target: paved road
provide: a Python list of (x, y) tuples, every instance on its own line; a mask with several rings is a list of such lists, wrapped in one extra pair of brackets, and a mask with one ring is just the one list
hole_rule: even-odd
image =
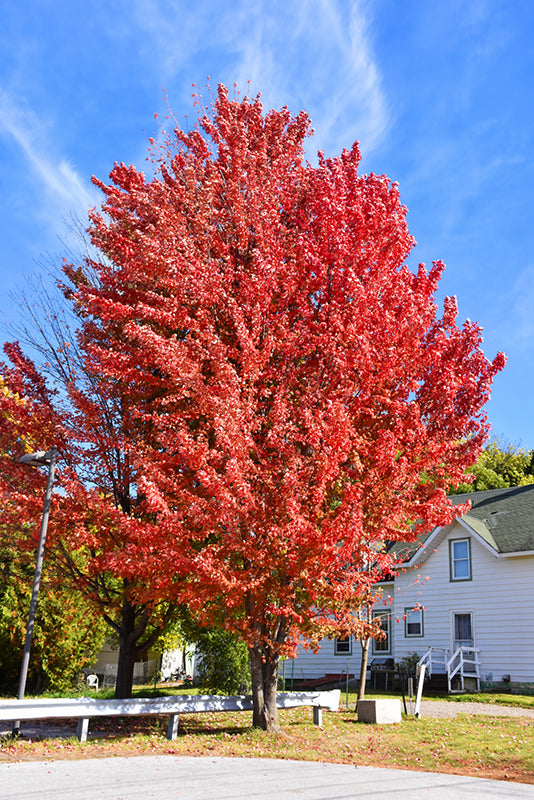
[(307, 762), (259, 759), (201, 758), (166, 756), (113, 758), (68, 761), (0, 763), (0, 800), (143, 800), (331, 800), (370, 799), (413, 800), (420, 797), (432, 800), (504, 800), (508, 799), (534, 800), (534, 786), (451, 775)]

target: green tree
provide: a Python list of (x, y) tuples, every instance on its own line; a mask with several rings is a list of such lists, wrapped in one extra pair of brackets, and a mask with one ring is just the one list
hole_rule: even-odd
[(509, 443), (504, 443), (494, 440), (484, 448), (477, 462), (468, 472), (474, 475), (473, 483), (461, 483), (453, 494), (526, 485), (534, 483), (534, 452)]
[(249, 693), (251, 689), (251, 681), (248, 649), (245, 643), (235, 634), (229, 631), (218, 629), (204, 629), (199, 631), (197, 640), (198, 652), (200, 659), (198, 667), (198, 679), (203, 689), (210, 693), (227, 695), (244, 694)]
[[(37, 693), (47, 689), (60, 691), (72, 688), (81, 669), (93, 662), (105, 639), (106, 627), (97, 612), (66, 578), (55, 571), (54, 564), (45, 560), (41, 582), (32, 646), (27, 690)], [(0, 692), (16, 693), (29, 608), (35, 564), (35, 555), (25, 534), (2, 526), (0, 530)]]

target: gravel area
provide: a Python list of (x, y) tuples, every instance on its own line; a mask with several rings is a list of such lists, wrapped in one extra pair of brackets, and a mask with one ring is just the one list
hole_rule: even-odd
[(461, 714), (476, 715), (523, 717), (534, 718), (534, 709), (527, 709), (489, 703), (443, 701), (437, 700), (421, 700), (421, 717), (446, 718), (454, 718)]

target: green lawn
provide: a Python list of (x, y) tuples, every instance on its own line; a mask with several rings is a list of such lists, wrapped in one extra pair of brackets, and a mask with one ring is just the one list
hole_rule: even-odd
[[(52, 739), (37, 741), (0, 739), (0, 760), (24, 760), (104, 757), (125, 755), (162, 754), (205, 756), (241, 756), (307, 760), (446, 772), (530, 783), (534, 784), (534, 719), (469, 715), (469, 703), (465, 702), (465, 713), (456, 719), (406, 718), (398, 725), (367, 725), (358, 723), (354, 710), (356, 695), (349, 694), (349, 708), (345, 709), (345, 694), (342, 692), (342, 707), (338, 713), (323, 713), (323, 724), (320, 729), (312, 724), (311, 708), (289, 709), (280, 712), (282, 734), (267, 734), (251, 728), (250, 712), (214, 713), (182, 716), (177, 740), (170, 742), (165, 739), (167, 720), (150, 717), (92, 720), (90, 727), (91, 740), (82, 745), (75, 739)], [(532, 707), (532, 698), (528, 697), (526, 707)], [(160, 693), (171, 693), (177, 690), (163, 689)]]

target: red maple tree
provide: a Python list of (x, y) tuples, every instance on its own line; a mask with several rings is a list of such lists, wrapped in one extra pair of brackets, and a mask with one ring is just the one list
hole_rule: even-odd
[(128, 441), (138, 435), (125, 398), (120, 395), (120, 388), (85, 370), (75, 344), (66, 341), (64, 330), (53, 348), (49, 329), (47, 339), (48, 371), (54, 374), (56, 388), (51, 390), (42, 372), (23, 353), (19, 344), (6, 344), (4, 349), (10, 361), (0, 365), (0, 505), (3, 524), (0, 528), (0, 541), (5, 536), (7, 544), (14, 539), (29, 552), (35, 550), (43, 506), (44, 480), (39, 471), (18, 463), (19, 457), (28, 452), (51, 449), (55, 445), (59, 451), (45, 559), (49, 573), (64, 585), (74, 585), (85, 596), (89, 614), (99, 613), (120, 641), (115, 692), (116, 697), (131, 697), (135, 663), (148, 651), (174, 614), (172, 602), (147, 600), (146, 581), (142, 584), (144, 597), (140, 600), (136, 592), (139, 582), (136, 576), (125, 578), (110, 570), (108, 563), (117, 558), (117, 551), (128, 546), (129, 527), (123, 525), (129, 518), (143, 520), (143, 504), (136, 501), (135, 470), (129, 465)]
[(358, 174), (359, 147), (311, 167), (303, 159), (303, 143), (310, 130), (307, 114), (292, 116), (287, 109), (265, 113), (259, 99), (233, 99), (221, 85), (211, 110), (201, 112), (198, 126), (190, 132), (176, 130), (163, 151), (155, 150), (157, 174), (149, 180), (133, 166), (115, 165), (109, 185), (95, 180), (106, 196), (101, 211), (93, 212), (89, 234), (104, 258), (89, 265), (99, 275), (95, 286), (80, 280), (76, 297), (82, 316), (81, 342), (89, 371), (119, 389), (143, 435), (129, 441), (128, 455), (136, 470), (138, 499), (146, 505), (145, 523), (128, 518), (128, 544), (109, 556), (108, 567), (127, 577), (145, 575), (151, 592), (186, 603), (205, 620), (237, 631), (248, 643), (253, 683), (255, 725), (271, 730), (278, 726), (275, 699), (279, 657), (293, 654), (299, 635), (313, 644), (323, 635), (369, 634), (369, 628), (353, 613), (372, 596), (373, 581), (390, 565), (384, 543), (413, 538), (423, 528), (446, 523), (463, 510), (448, 503), (447, 487), (464, 479), (464, 469), (475, 461), (489, 430), (483, 410), (493, 377), (505, 364), (501, 353), (490, 363), (482, 353), (480, 327), (470, 322), (457, 326), (455, 299), (448, 298), (440, 317), (433, 297), (444, 265), (412, 272), (404, 263), (413, 244), (397, 188), (384, 176)]

